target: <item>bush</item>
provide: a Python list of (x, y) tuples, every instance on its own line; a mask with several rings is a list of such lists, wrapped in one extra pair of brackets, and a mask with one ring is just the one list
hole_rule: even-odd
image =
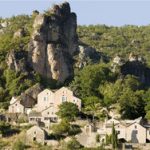
[(100, 141), (100, 135), (98, 133), (96, 136), (96, 142), (99, 143)]
[(78, 150), (83, 147), (82, 146), (78, 141), (77, 141), (75, 137), (73, 137), (71, 141), (68, 142), (66, 146), (67, 148), (67, 150)]
[(13, 144), (13, 145), (12, 149), (15, 150), (25, 150), (25, 145), (22, 141), (18, 140)]

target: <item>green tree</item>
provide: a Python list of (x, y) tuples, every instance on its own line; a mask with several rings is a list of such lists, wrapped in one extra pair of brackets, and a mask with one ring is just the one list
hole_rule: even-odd
[(57, 135), (68, 135), (70, 128), (70, 123), (66, 120), (62, 120), (59, 124), (55, 125), (52, 126), (53, 133)]
[(145, 93), (143, 98), (145, 102), (145, 108), (146, 116), (144, 116), (148, 119), (150, 119), (150, 89), (148, 89)]
[(145, 92), (141, 90), (139, 91), (132, 91), (132, 90), (128, 88), (124, 90), (123, 91), (123, 92), (121, 96), (120, 95), (119, 103), (121, 108), (120, 112), (121, 112), (123, 118), (134, 119), (138, 117), (146, 115), (145, 114), (144, 108), (145, 104), (145, 103), (142, 97), (143, 97), (144, 93)]
[(84, 109), (82, 110), (86, 111), (84, 112), (93, 116), (93, 120), (94, 122), (94, 117), (98, 115), (99, 113), (100, 115), (100, 112), (101, 108), (102, 108), (100, 99), (98, 97), (93, 96), (89, 97), (88, 97), (83, 100), (84, 105)]
[(70, 85), (70, 86), (76, 95), (83, 99), (87, 97), (94, 96), (99, 96), (99, 94), (98, 90), (99, 86), (105, 82), (106, 80), (109, 81), (113, 79), (113, 76), (108, 66), (109, 65), (103, 64), (98, 64), (94, 65), (90, 65), (85, 67), (81, 70), (78, 72), (73, 81)]
[(112, 104), (114, 104), (118, 102), (119, 97), (122, 93), (123, 87), (122, 80), (118, 80), (114, 83), (106, 82), (101, 86), (99, 88), (100, 93), (103, 95), (103, 104), (107, 107), (108, 107)]
[(112, 132), (111, 141), (112, 147), (113, 149), (117, 149), (118, 145), (118, 142), (117, 133), (114, 126), (114, 124), (113, 122), (112, 128)]
[(61, 119), (65, 119), (69, 121), (72, 121), (78, 116), (79, 112), (78, 106), (76, 104), (69, 102), (63, 102), (59, 107), (59, 112), (58, 110), (57, 114)]

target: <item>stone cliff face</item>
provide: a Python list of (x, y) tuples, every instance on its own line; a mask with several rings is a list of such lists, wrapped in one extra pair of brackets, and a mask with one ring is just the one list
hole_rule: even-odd
[(137, 60), (135, 61), (128, 61), (123, 65), (122, 65), (120, 69), (121, 69), (121, 74), (125, 75), (130, 74), (135, 76), (139, 78), (140, 81), (146, 85), (148, 85), (149, 87), (150, 83), (150, 68), (146, 67), (146, 65), (141, 62)]
[(113, 72), (117, 72), (117, 68), (119, 68), (119, 70), (120, 74), (125, 76), (129, 74), (132, 75), (133, 75), (139, 78), (139, 81), (146, 85), (150, 86), (150, 68), (147, 67), (143, 58), (139, 56), (132, 54), (130, 54), (128, 60), (125, 61), (124, 59), (118, 56), (114, 58), (112, 66), (112, 70)]
[(7, 55), (7, 59), (6, 61), (9, 69), (15, 70), (17, 72), (26, 72), (27, 70), (27, 61), (26, 63), (27, 59), (27, 52), (23, 51), (16, 52), (13, 50)]
[(71, 13), (69, 3), (66, 2), (61, 5), (55, 5), (52, 9), (47, 12), (47, 14), (40, 14), (36, 16), (33, 26), (33, 33), (32, 38), (29, 45), (29, 50), (28, 59), (29, 63), (33, 69), (35, 71), (45, 77), (50, 78), (56, 80), (61, 83), (62, 83), (69, 77), (73, 75), (73, 56), (77, 51), (78, 45), (78, 41), (76, 31), (77, 26), (75, 13)]

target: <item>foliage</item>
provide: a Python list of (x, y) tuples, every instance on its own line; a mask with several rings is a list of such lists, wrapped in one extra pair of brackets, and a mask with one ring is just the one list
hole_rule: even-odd
[(55, 125), (52, 126), (52, 131), (53, 129), (54, 134), (59, 135), (68, 135), (68, 134), (70, 127), (70, 123), (66, 120), (62, 120), (59, 124)]
[(8, 147), (8, 142), (1, 140), (0, 141), (0, 150), (4, 149), (7, 145)]
[(87, 26), (78, 26), (77, 32), (78, 31), (79, 40), (86, 44), (98, 49), (96, 50), (104, 53), (111, 58), (118, 54), (126, 58), (129, 56), (129, 53), (134, 52), (142, 56), (146, 59), (148, 64), (149, 64), (150, 60), (150, 54), (149, 52), (150, 48), (150, 44), (149, 40), (150, 36), (150, 26), (140, 26), (126, 25), (121, 27), (117, 27), (102, 25), (91, 25)]
[(106, 138), (105, 136), (106, 140), (105, 144), (107, 145), (111, 144), (111, 136), (113, 135), (107, 135), (106, 133)]
[(142, 98), (144, 93), (144, 91), (140, 90), (142, 91), (137, 91), (135, 92), (129, 89), (125, 89), (123, 92), (123, 93), (120, 97), (120, 104), (121, 110), (120, 110), (122, 114), (122, 117), (125, 118), (133, 119), (141, 116), (145, 116), (145, 113), (144, 108), (145, 104)]
[(71, 135), (69, 136), (79, 134), (81, 131), (80, 126), (79, 126), (75, 124), (71, 124), (70, 127), (69, 132), (68, 130), (68, 134)]
[(55, 125), (52, 126), (52, 130), (54, 134), (55, 137), (58, 138), (69, 135), (70, 136), (75, 135), (81, 132), (81, 130), (79, 126), (74, 124), (71, 124), (67, 121), (69, 120), (62, 120), (59, 124)]
[(58, 110), (57, 114), (61, 119), (65, 119), (69, 121), (72, 121), (78, 116), (79, 112), (78, 106), (76, 104), (69, 102), (63, 102), (59, 107), (59, 112)]
[(100, 99), (98, 97), (92, 96), (90, 97), (88, 97), (83, 100), (84, 108), (83, 110), (85, 113), (93, 116), (93, 121), (94, 119), (94, 117), (98, 115), (96, 114), (99, 114), (101, 109), (102, 108)]
[(96, 142), (98, 142), (99, 144), (100, 140), (100, 134), (97, 134), (96, 137)]
[(3, 136), (7, 134), (7, 132), (8, 134), (11, 129), (11, 125), (3, 121), (0, 121), (0, 134), (4, 135)]
[(81, 144), (77, 141), (75, 137), (71, 137), (73, 138), (67, 143), (66, 149), (69, 150), (80, 150), (78, 149), (82, 148)]
[(27, 123), (28, 122), (28, 118), (25, 114), (21, 114), (18, 119), (18, 123)]
[(98, 87), (102, 84), (107, 80), (109, 81), (113, 79), (113, 76), (110, 70), (106, 64), (97, 64), (93, 65), (90, 65), (82, 69), (75, 77), (73, 81), (70, 86), (77, 96), (81, 97), (83, 100), (83, 98), (96, 95), (97, 96), (99, 95), (98, 91)]
[(117, 135), (117, 131), (115, 130), (114, 123), (113, 124), (112, 129), (112, 133), (111, 140), (112, 148), (115, 149), (118, 147), (118, 140)]
[(144, 100), (146, 104), (145, 106), (146, 116), (146, 117), (149, 121), (150, 117), (150, 89), (149, 89), (145, 92), (144, 96)]
[(12, 149), (15, 150), (25, 150), (25, 146), (26, 147), (24, 143), (22, 141), (18, 140), (13, 144), (13, 145)]

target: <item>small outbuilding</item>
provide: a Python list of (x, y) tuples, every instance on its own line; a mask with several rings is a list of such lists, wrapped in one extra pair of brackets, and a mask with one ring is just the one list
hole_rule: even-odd
[(26, 138), (27, 143), (34, 142), (34, 141), (38, 143), (44, 144), (46, 139), (47, 135), (46, 131), (41, 128), (40, 127), (35, 125), (36, 126), (31, 127), (28, 131), (27, 129)]

